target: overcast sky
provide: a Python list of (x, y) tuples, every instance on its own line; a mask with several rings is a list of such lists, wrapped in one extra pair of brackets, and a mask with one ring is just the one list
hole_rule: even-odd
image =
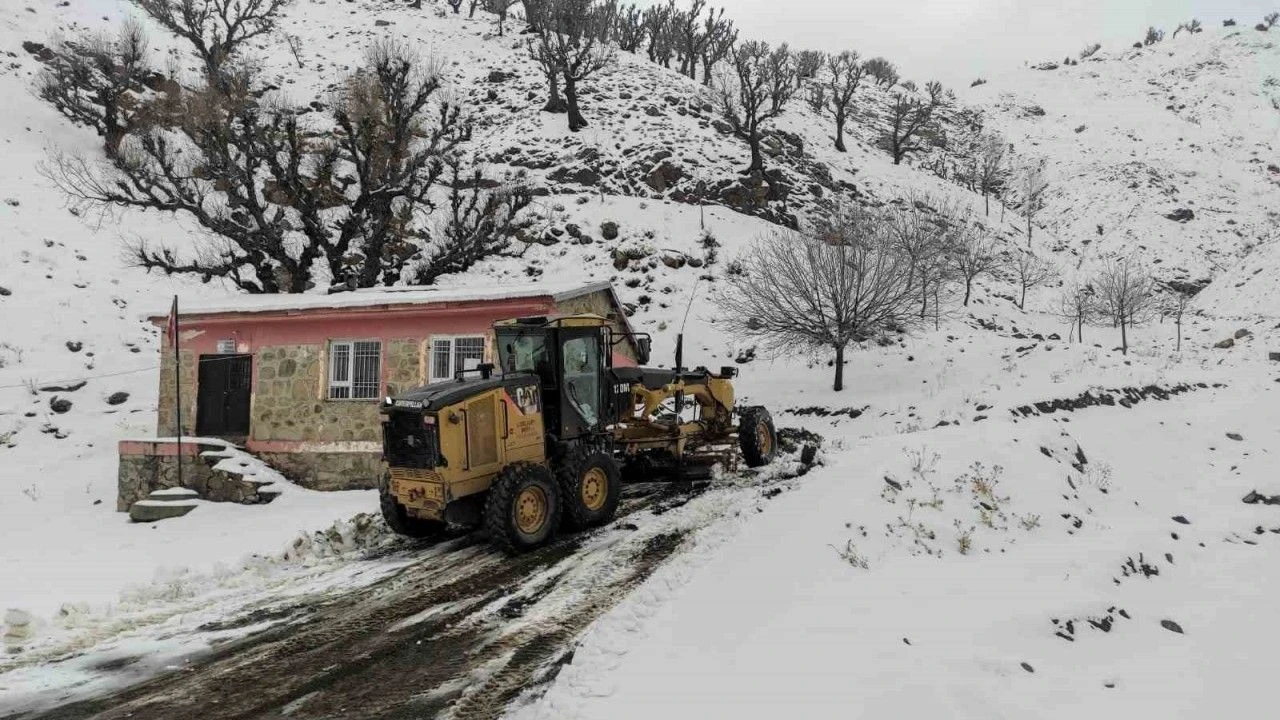
[[(726, 7), (746, 36), (774, 42), (789, 41), (793, 47), (827, 50), (855, 49), (865, 56), (882, 55), (899, 65), (905, 77), (921, 81), (938, 78), (948, 85), (968, 85), (975, 77), (997, 74), (1005, 69), (1018, 67), (1028, 60), (1040, 61), (1074, 55), (1091, 42), (1102, 42), (1107, 49), (1121, 48), (1141, 39), (1150, 24), (1172, 32), (1177, 25), (1194, 17), (1220, 28), (1222, 19), (1232, 17), (1252, 28), (1268, 12), (1280, 9), (1280, 0), (709, 0), (709, 5)], [(689, 0), (677, 0), (678, 5), (685, 6)], [(642, 5), (656, 0), (639, 0)]]

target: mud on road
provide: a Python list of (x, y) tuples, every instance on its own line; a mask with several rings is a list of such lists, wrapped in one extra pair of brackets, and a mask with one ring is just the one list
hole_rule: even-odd
[[(707, 483), (629, 485), (617, 520), (599, 531), (561, 537), (556, 543), (517, 558), (502, 557), (474, 535), (402, 551), (421, 553), (425, 558), (378, 582), (345, 592), (264, 602), (249, 610), (199, 629), (208, 633), (264, 625), (268, 628), (212, 648), (182, 669), (158, 676), (112, 695), (9, 718), (35, 719), (128, 718), (135, 720), (286, 718), (497, 718), (519, 693), (549, 681), (572, 654), (574, 643), (586, 626), (613, 606), (679, 548), (685, 536), (701, 523), (653, 523), (654, 517), (690, 502), (707, 489)], [(642, 515), (650, 521), (639, 527), (628, 519)]]

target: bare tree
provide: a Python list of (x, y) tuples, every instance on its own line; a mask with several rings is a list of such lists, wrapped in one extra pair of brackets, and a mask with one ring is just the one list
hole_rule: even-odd
[(706, 39), (702, 46), (703, 84), (710, 87), (713, 79), (713, 69), (715, 65), (721, 62), (729, 55), (738, 40), (738, 31), (734, 26), (733, 21), (724, 17), (724, 10), (720, 9), (719, 13), (709, 13), (705, 22), (703, 31)]
[(866, 61), (866, 71), (876, 82), (877, 86), (889, 88), (897, 84), (900, 78), (899, 74), (895, 66), (885, 58), (881, 57), (875, 57)]
[(504, 28), (506, 20), (511, 8), (522, 0), (484, 0), (485, 9), (490, 12), (496, 15), (498, 20), (498, 36), (504, 36)]
[(1163, 30), (1160, 30), (1153, 26), (1150, 26), (1147, 31), (1143, 41), (1143, 45), (1150, 46), (1161, 42), (1164, 38), (1165, 34)]
[(1269, 29), (1275, 27), (1280, 21), (1280, 12), (1270, 12), (1264, 18), (1264, 24)]
[(846, 348), (851, 344), (867, 339), (884, 328), (908, 326), (915, 298), (911, 286), (909, 261), (897, 250), (880, 217), (861, 210), (843, 210), (820, 228), (816, 236), (780, 229), (757, 241), (739, 261), (742, 272), (728, 276), (727, 287), (720, 295), (719, 304), (730, 331), (742, 337), (759, 338), (769, 349), (793, 351), (797, 346), (835, 351), (834, 391), (842, 391)]
[(827, 58), (825, 53), (815, 50), (803, 50), (797, 52), (794, 57), (797, 86), (802, 86), (805, 81), (815, 79), (819, 70), (821, 70)]
[(1026, 296), (1029, 289), (1042, 285), (1055, 277), (1054, 267), (1028, 250), (1017, 252), (1009, 264), (1014, 273), (1019, 284), (1020, 292), (1020, 298), (1018, 304), (1019, 309), (1025, 309)]
[(212, 78), (219, 74), (227, 60), (235, 55), (248, 41), (273, 31), (279, 13), (291, 0), (130, 0), (158, 24), (175, 35), (188, 41), (202, 61), (206, 74)]
[(1181, 347), (1183, 322), (1185, 314), (1196, 292), (1187, 292), (1177, 288), (1170, 288), (1171, 296), (1167, 301), (1162, 311), (1162, 315), (1167, 315), (1173, 318), (1176, 329), (1176, 343), (1175, 352), (1180, 352)]
[(545, 0), (538, 23), (539, 33), (530, 43), (532, 55), (542, 66), (549, 79), (551, 97), (547, 107), (553, 106), (557, 92), (555, 83), (557, 75), (564, 80), (565, 107), (568, 113), (569, 130), (576, 132), (588, 125), (580, 110), (578, 86), (612, 63), (615, 58), (612, 48), (599, 40), (610, 20), (602, 6), (595, 0)]
[(1083, 344), (1083, 329), (1086, 323), (1091, 321), (1097, 314), (1096, 294), (1092, 286), (1078, 280), (1065, 287), (1059, 298), (1058, 314), (1070, 324), (1069, 341), (1073, 334)]
[(973, 283), (979, 277), (991, 274), (1002, 265), (996, 244), (985, 226), (971, 222), (967, 217), (955, 218), (955, 226), (951, 234), (947, 253), (956, 275), (964, 284), (963, 306), (967, 307), (971, 297)]
[(900, 206), (885, 216), (890, 234), (897, 248), (908, 260), (911, 272), (913, 291), (920, 304), (918, 316), (923, 319), (927, 315), (930, 301), (934, 302), (935, 317), (940, 314), (939, 298), (944, 287), (954, 279), (949, 259), (951, 236), (958, 213), (954, 205), (944, 200), (924, 195), (909, 195)]
[(446, 217), (437, 236), (437, 241), (427, 257), (411, 271), (412, 284), (430, 284), (443, 275), (465, 271), (481, 260), (504, 250), (517, 228), (517, 217), (529, 205), (533, 196), (524, 178), (488, 189), (488, 181), (477, 167), (468, 168), (457, 154), (450, 154), (445, 161), (446, 170), (442, 182), (448, 189)]
[(147, 39), (140, 24), (130, 22), (123, 25), (115, 39), (97, 34), (58, 43), (36, 82), (36, 94), (73, 122), (91, 127), (104, 139), (104, 150), (108, 156), (114, 157), (126, 135), (148, 119), (148, 89), (164, 84), (164, 78), (149, 68)]
[(1009, 179), (1008, 155), (1009, 145), (1001, 135), (993, 133), (979, 135), (977, 153), (975, 158), (976, 166), (975, 176), (978, 188), (984, 199), (984, 214), (990, 216), (990, 198), (992, 194), (1001, 195)]
[(852, 108), (857, 89), (867, 74), (867, 66), (860, 61), (860, 56), (855, 51), (846, 51), (827, 57), (827, 66), (829, 74), (828, 83), (830, 91), (830, 105), (836, 128), (835, 148), (842, 153), (847, 151), (844, 141), (844, 129)]
[(716, 96), (720, 111), (733, 130), (734, 134), (749, 145), (751, 160), (745, 174), (758, 175), (767, 181), (761, 146), (764, 128), (781, 113), (795, 91), (794, 70), (786, 44), (772, 50), (766, 42), (748, 41), (737, 46), (730, 54), (730, 73), (721, 78)]
[(129, 249), (136, 264), (149, 270), (226, 279), (248, 293), (302, 292), (312, 284), (313, 267), (322, 260), (334, 281), (350, 280), (362, 287), (398, 282), (404, 269), (417, 257), (427, 236), (423, 223), (434, 207), (430, 193), (445, 168), (441, 160), (468, 132), (456, 104), (436, 101), (441, 84), (435, 65), (423, 63), (402, 46), (381, 42), (368, 52), (365, 65), (345, 82), (333, 104), (333, 131), (324, 134), (304, 124), (300, 112), (266, 99), (249, 72), (223, 73), (218, 82), (183, 92), (169, 127), (145, 129), (128, 137), (119, 155), (98, 168), (81, 158), (56, 157), (47, 172), (75, 203), (104, 211), (114, 207), (162, 210), (194, 218), (205, 233), (194, 254), (173, 245), (136, 244)]
[(1092, 43), (1079, 53), (1079, 60), (1085, 60), (1090, 58), (1097, 54), (1101, 50), (1102, 46), (1100, 43)]
[(940, 131), (936, 121), (938, 112), (950, 102), (949, 96), (938, 81), (926, 84), (926, 98), (920, 98), (905, 90), (894, 93), (889, 105), (887, 121), (880, 140), (881, 147), (892, 155), (895, 166), (909, 155), (923, 151), (926, 147), (924, 142), (936, 140)]
[(667, 4), (655, 4), (646, 8), (644, 14), (644, 24), (648, 40), (647, 53), (650, 61), (661, 64), (665, 67), (669, 67), (676, 42), (674, 23), (677, 12), (675, 5), (675, 0), (668, 0)]
[(1099, 310), (1121, 329), (1122, 353), (1127, 354), (1128, 345), (1127, 332), (1129, 328), (1146, 320), (1155, 307), (1155, 281), (1145, 266), (1133, 256), (1109, 260), (1100, 270), (1094, 282)]
[(1049, 187), (1044, 159), (1028, 161), (1021, 174), (1022, 211), (1027, 223), (1027, 244), (1031, 247), (1035, 218), (1044, 207), (1045, 195)]
[(679, 50), (680, 60), (679, 72), (691, 78), (697, 78), (697, 65), (700, 60), (703, 47), (708, 38), (702, 30), (700, 15), (706, 7), (706, 0), (690, 0), (690, 6), (688, 10), (676, 12), (673, 18), (673, 30)]
[(445, 0), (452, 10), (453, 10), (454, 14), (458, 14), (461, 6), (464, 0)]
[(647, 36), (647, 28), (643, 21), (644, 12), (634, 4), (630, 4), (621, 8), (615, 19), (614, 26), (614, 36), (620, 48), (625, 52), (636, 53)]

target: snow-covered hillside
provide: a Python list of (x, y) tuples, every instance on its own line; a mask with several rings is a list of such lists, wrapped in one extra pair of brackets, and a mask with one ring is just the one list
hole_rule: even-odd
[(1107, 255), (1137, 251), (1164, 280), (1195, 286), (1213, 282), (1196, 303), (1202, 310), (1227, 316), (1274, 315), (1280, 241), (1280, 49), (1276, 34), (1241, 26), (1186, 33), (1149, 47), (1100, 53), (1076, 65), (1012, 71), (962, 93), (962, 98), (983, 108), (1022, 156), (1047, 158), (1051, 184), (1041, 222), (1058, 238), (1045, 240), (1069, 264), (1092, 265)]
[[(808, 224), (828, 201), (887, 204), (930, 195), (982, 215), (980, 196), (875, 148), (886, 90), (863, 88), (848, 130), (849, 153), (832, 149), (833, 127), (797, 97), (766, 142), (768, 167), (780, 170), (791, 193), (763, 207), (736, 191), (748, 149), (724, 130), (700, 84), (629, 53), (583, 89), (587, 130), (569, 134), (564, 116), (540, 113), (545, 86), (518, 33), (498, 38), (492, 16), (449, 13), (443, 1), (294, 0), (276, 33), (254, 40), (254, 51), (279, 93), (296, 104), (323, 103), (373, 39), (394, 37), (443, 60), (444, 75), (478, 121), (468, 149), (494, 177), (526, 175), (536, 188), (529, 241), (438, 282), (443, 286), (612, 280), (638, 329), (654, 334), (654, 364), (669, 364), (681, 329), (694, 364), (738, 366), (741, 399), (766, 405), (792, 438), (822, 440), (821, 465), (801, 478), (724, 477), (698, 503), (640, 508), (622, 521), (514, 579), (501, 574), (493, 596), (388, 615), (363, 635), (380, 638), (467, 608), (438, 631), (519, 644), (537, 629), (567, 643), (513, 687), (515, 717), (754, 716), (769, 708), (808, 717), (1117, 715), (1145, 711), (1157, 690), (1167, 714), (1194, 718), (1257, 707), (1268, 691), (1254, 658), (1279, 628), (1266, 615), (1280, 508), (1239, 502), (1251, 490), (1280, 497), (1270, 460), (1280, 449), (1273, 406), (1280, 379), (1267, 351), (1280, 351), (1280, 216), (1280, 110), (1280, 34), (1216, 29), (1050, 71), (1022, 69), (961, 94), (1012, 142), (1019, 158), (1046, 157), (1051, 187), (1032, 248), (1070, 278), (1107, 255), (1139, 251), (1167, 281), (1209, 282), (1186, 321), (1180, 353), (1169, 320), (1131, 329), (1127, 356), (1113, 327), (1088, 327), (1084, 343), (1066, 341), (1053, 286), (1032, 289), (1024, 312), (1006, 273), (979, 279), (969, 308), (953, 296), (938, 323), (879, 337), (848, 354), (847, 391), (832, 394), (829, 353), (769, 354), (724, 330), (715, 301), (729, 263), (778, 222)], [(171, 297), (234, 300), (233, 288), (129, 268), (122, 245), (140, 237), (194, 249), (203, 238), (188, 218), (126, 211), (100, 216), (73, 213), (40, 169), (54, 151), (95, 156), (101, 140), (45, 106), (30, 89), (40, 64), (32, 45), (81, 28), (108, 30), (134, 10), (126, 0), (76, 0), (0, 6), (0, 139), (0, 554), (0, 605), (36, 617), (20, 651), (0, 651), (0, 713), (108, 692), (289, 617), (310, 626), (312, 609), (422, 563), (421, 589), (437, 589), (461, 565), (499, 566), (500, 559), (465, 542), (428, 548), (401, 543), (363, 513), (377, 508), (372, 493), (324, 494), (293, 488), (269, 507), (201, 507), (181, 524), (135, 525), (114, 509), (117, 440), (154, 433), (158, 345), (141, 313), (165, 310)], [(624, 562), (618, 552), (679, 529), (669, 562), (594, 605), (580, 627), (566, 618)], [(492, 691), (512, 653), (496, 653), (437, 690), (465, 704)], [(988, 221), (1003, 251), (1026, 246), (1022, 217), (996, 210)], [(323, 692), (293, 696), (284, 684), (261, 690), (294, 715)], [(195, 63), (153, 27), (154, 52), (178, 68)], [(267, 658), (285, 675), (329, 674), (329, 665), (295, 671), (287, 654)], [(113, 675), (121, 656), (135, 669)]]

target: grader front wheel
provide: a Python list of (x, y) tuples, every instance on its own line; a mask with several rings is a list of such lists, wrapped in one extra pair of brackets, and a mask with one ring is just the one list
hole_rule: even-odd
[(777, 454), (777, 433), (769, 411), (762, 407), (750, 407), (742, 410), (739, 414), (739, 424), (738, 428), (739, 442), (744, 460), (749, 467), (760, 467), (772, 461)]
[(484, 513), (485, 527), (493, 543), (511, 555), (542, 545), (551, 538), (560, 519), (562, 499), (551, 473), (544, 466), (518, 461), (503, 468), (493, 482), (486, 501)]

